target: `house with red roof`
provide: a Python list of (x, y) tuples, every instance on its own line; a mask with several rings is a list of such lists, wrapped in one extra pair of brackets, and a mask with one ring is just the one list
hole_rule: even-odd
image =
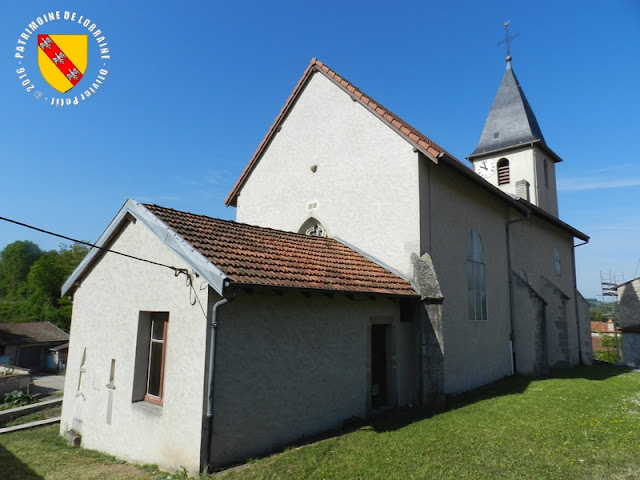
[(17, 366), (37, 371), (47, 367), (55, 368), (57, 363), (50, 365), (51, 349), (63, 347), (68, 341), (69, 335), (49, 322), (24, 322), (20, 323), (0, 323), (0, 364)]
[(225, 202), (236, 209), (236, 223), (128, 200), (63, 287), (63, 295), (72, 295), (74, 304), (61, 431), (81, 444), (132, 461), (197, 472), (259, 455), (301, 438), (339, 427), (347, 419), (372, 415), (383, 409), (413, 405), (442, 409), (446, 397), (516, 374), (540, 375), (556, 367), (571, 367), (592, 360), (588, 306), (576, 290), (574, 249), (590, 238), (558, 218), (554, 168), (562, 159), (547, 145), (508, 58), (507, 68), (469, 167), (320, 61), (313, 58)]

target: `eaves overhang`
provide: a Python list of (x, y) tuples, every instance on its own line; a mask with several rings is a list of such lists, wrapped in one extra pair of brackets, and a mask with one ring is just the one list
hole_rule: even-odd
[(509, 152), (536, 145), (545, 150), (556, 164), (563, 161), (546, 143), (544, 140), (538, 140), (540, 139), (516, 144), (471, 154), (465, 158), (471, 163), (475, 159), (483, 157), (494, 156), (498, 153), (502, 152), (506, 154)]
[(239, 288), (243, 288), (251, 290), (255, 290), (281, 292), (297, 292), (307, 296), (313, 294), (320, 295), (333, 296), (337, 295), (370, 297), (381, 297), (400, 300), (415, 300), (420, 299), (420, 295), (416, 292), (410, 293), (400, 293), (388, 291), (381, 291), (363, 290), (355, 289), (351, 290), (342, 288), (341, 289), (304, 287), (281, 285), (272, 285), (249, 282), (239, 282), (229, 281), (227, 285), (228, 289)]
[(172, 251), (190, 268), (202, 278), (222, 296), (227, 276), (209, 261), (192, 246), (151, 212), (143, 205), (129, 198), (85, 257), (63, 285), (61, 290), (62, 296), (72, 294), (78, 284), (93, 266), (108, 251), (108, 247), (130, 218), (134, 218), (145, 226), (153, 233), (155, 237)]

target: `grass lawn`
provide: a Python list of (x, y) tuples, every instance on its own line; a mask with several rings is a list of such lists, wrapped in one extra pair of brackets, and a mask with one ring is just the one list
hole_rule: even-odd
[(554, 371), (552, 379), (511, 378), (454, 399), (448, 412), (430, 417), (417, 410), (409, 411), (374, 422), (351, 433), (299, 448), (290, 448), (280, 454), (254, 462), (242, 471), (222, 474), (223, 479), (334, 478), (363, 479), (572, 479), (640, 479), (640, 374), (607, 366)]
[[(449, 411), (431, 417), (418, 409), (400, 412), (364, 425), (349, 433), (301, 447), (291, 447), (280, 453), (264, 459), (252, 461), (242, 470), (217, 473), (215, 479), (345, 478), (350, 479), (571, 479), (640, 479), (640, 373), (604, 366), (553, 372), (553, 378), (539, 379), (511, 378), (453, 399)], [(0, 436), (0, 479), (5, 480), (32, 479), (54, 480), (71, 479), (152, 479), (167, 478), (166, 474), (117, 462), (113, 457), (68, 446), (57, 437), (57, 425), (8, 434)]]

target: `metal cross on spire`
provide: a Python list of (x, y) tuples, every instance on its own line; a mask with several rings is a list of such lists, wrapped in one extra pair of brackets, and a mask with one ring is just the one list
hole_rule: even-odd
[(519, 36), (519, 32), (512, 35), (509, 34), (509, 25), (510, 21), (506, 21), (504, 24), (505, 30), (505, 38), (501, 41), (497, 43), (498, 46), (506, 43), (506, 61), (509, 62), (512, 58), (510, 54), (510, 42), (514, 39)]

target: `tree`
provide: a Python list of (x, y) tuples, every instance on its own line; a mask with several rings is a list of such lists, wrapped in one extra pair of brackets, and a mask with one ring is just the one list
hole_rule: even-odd
[(26, 294), (27, 277), (31, 267), (43, 254), (42, 250), (34, 243), (30, 241), (16, 241), (6, 246), (0, 254), (0, 296), (10, 299), (16, 299)]
[(28, 287), (27, 302), (28, 314), (38, 319), (51, 322), (66, 330), (70, 327), (71, 313), (71, 303), (66, 299), (61, 299), (61, 286), (88, 252), (88, 248), (82, 245), (76, 244), (69, 246), (63, 244), (58, 251), (53, 250), (45, 253), (32, 265), (27, 278)]
[[(37, 245), (24, 241), (11, 243), (0, 255), (0, 321), (10, 322), (33, 321), (48, 321), (57, 325), (64, 330), (69, 331), (71, 316), (71, 302), (65, 298), (60, 298), (62, 285), (89, 251), (87, 247), (79, 244), (69, 245), (61, 244), (59, 250), (42, 252)], [(9, 278), (14, 280), (5, 282)]]

